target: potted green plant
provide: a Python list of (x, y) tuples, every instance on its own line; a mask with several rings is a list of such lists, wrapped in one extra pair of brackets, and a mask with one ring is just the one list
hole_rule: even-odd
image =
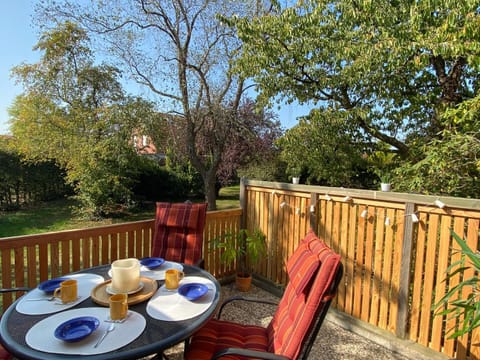
[(379, 179), (380, 177), (381, 185), (381, 191), (385, 191), (386, 192), (391, 191), (391, 179), (392, 177), (390, 173), (388, 172), (383, 172), (385, 173), (380, 172)]
[(252, 267), (262, 255), (266, 254), (266, 237), (261, 230), (257, 228), (253, 232), (246, 229), (240, 229), (238, 233), (234, 234), (226, 234), (220, 239), (216, 241), (216, 246), (223, 250), (221, 256), (221, 260), (229, 266), (235, 263), (237, 267), (236, 272), (236, 282), (237, 288), (241, 291), (249, 291), (251, 286), (252, 276)]
[(372, 154), (369, 160), (373, 173), (379, 177), (380, 183), (381, 191), (391, 191), (392, 171), (395, 167), (396, 163), (396, 154), (392, 152), (386, 151), (377, 151)]

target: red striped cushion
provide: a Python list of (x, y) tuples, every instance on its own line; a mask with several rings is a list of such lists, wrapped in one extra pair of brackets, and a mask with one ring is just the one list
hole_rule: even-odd
[[(302, 282), (309, 283), (309, 279), (303, 279), (299, 283), (289, 282), (282, 297), (277, 310), (267, 330), (269, 334), (269, 351), (281, 354), (291, 358), (296, 358), (301, 350), (301, 345), (306, 339), (312, 327), (319, 308), (323, 309), (325, 305), (323, 301), (330, 295), (328, 291), (334, 279), (336, 270), (340, 262), (340, 256), (330, 249), (310, 231), (299, 247), (300, 255), (296, 250), (294, 255), (297, 261), (313, 263), (318, 262), (317, 271), (311, 274), (314, 278), (310, 287), (304, 287), (303, 291), (298, 292), (296, 287)], [(311, 268), (307, 265), (303, 266), (293, 261), (289, 261), (288, 266), (290, 270), (297, 268)], [(302, 245), (308, 247), (308, 251)]]
[(202, 253), (203, 235), (206, 219), (207, 203), (196, 204), (186, 203), (182, 203), (174, 204), (162, 202), (158, 202), (156, 208), (156, 214), (155, 229), (153, 239), (153, 243), (152, 256), (161, 257), (170, 261), (183, 262), (189, 264), (194, 264), (202, 258)]
[(287, 271), (289, 278), (290, 286), (293, 286), (298, 294), (304, 291), (308, 284), (312, 282), (314, 273), (316, 272), (320, 264), (318, 257), (314, 256), (310, 248), (311, 242), (317, 238), (312, 229), (310, 230), (287, 262)]
[[(293, 255), (287, 265), (289, 273), (298, 270), (307, 275), (289, 282), (271, 322), (266, 329), (254, 326), (249, 326), (216, 320), (212, 320), (194, 336), (186, 354), (186, 359), (194, 360), (210, 359), (212, 354), (227, 347), (235, 347), (260, 350), (285, 356), (292, 359), (297, 358), (311, 331), (319, 312), (327, 309), (325, 301), (331, 297), (330, 289), (340, 263), (340, 256), (330, 249), (311, 231), (307, 235)], [(303, 291), (297, 292), (299, 286), (303, 286)], [(316, 264), (316, 270), (312, 271), (312, 264)], [(230, 359), (241, 359), (236, 357), (224, 357)], [(308, 276), (314, 277), (309, 281)]]
[[(266, 351), (268, 342), (266, 330), (264, 327), (243, 325), (226, 321), (212, 319), (201, 329), (194, 336), (188, 348), (185, 359), (190, 360), (197, 360), (210, 359), (215, 352), (230, 347), (262, 351)], [(229, 355), (221, 359), (246, 359), (246, 358)]]

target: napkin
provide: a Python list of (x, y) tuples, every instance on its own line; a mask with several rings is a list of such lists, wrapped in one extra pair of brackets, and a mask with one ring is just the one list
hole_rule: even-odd
[(29, 292), (24, 296), (21, 299), (16, 306), (16, 310), (21, 313), (29, 315), (36, 315), (53, 313), (74, 307), (75, 306), (88, 298), (93, 288), (105, 280), (102, 276), (95, 274), (73, 274), (64, 277), (66, 278), (78, 280), (78, 299), (73, 302), (65, 304), (61, 303), (61, 301), (56, 299), (52, 301), (43, 300), (41, 301), (32, 301), (28, 299), (50, 298), (52, 295), (48, 294), (37, 288)]
[[(146, 320), (142, 315), (134, 311), (129, 310), (129, 316), (125, 322), (115, 324), (115, 330), (107, 335), (101, 344), (96, 349), (94, 346), (107, 329), (110, 323), (105, 321), (109, 315), (109, 308), (101, 307), (89, 307), (69, 310), (49, 316), (36, 324), (27, 332), (25, 339), (27, 344), (34, 349), (45, 352), (51, 353), (75, 355), (91, 355), (104, 353), (115, 350), (128, 344), (133, 341), (142, 334), (146, 326)], [(61, 324), (66, 321), (81, 316), (93, 316), (98, 318), (101, 322), (99, 327), (89, 336), (77, 342), (68, 343), (58, 339), (54, 336), (55, 329)]]
[(180, 282), (180, 286), (189, 283), (202, 283), (207, 285), (209, 290), (204, 296), (194, 301), (190, 301), (181, 295), (176, 291), (168, 291), (163, 284), (149, 301), (146, 308), (148, 315), (156, 319), (166, 321), (179, 321), (189, 319), (202, 314), (204, 312), (210, 307), (215, 297), (216, 288), (214, 283), (207, 278), (196, 276), (187, 276)]

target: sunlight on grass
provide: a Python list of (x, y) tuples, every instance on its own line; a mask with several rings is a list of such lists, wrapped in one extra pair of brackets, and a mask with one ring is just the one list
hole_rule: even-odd
[[(104, 219), (100, 221), (94, 221), (77, 218), (73, 213), (73, 207), (78, 204), (72, 199), (63, 199), (44, 203), (21, 211), (9, 212), (0, 212), (0, 238), (5, 237), (43, 233), (74, 229), (79, 229), (125, 222), (149, 219), (153, 219), (155, 215), (155, 205), (153, 204), (145, 209), (125, 214), (121, 217), (111, 218)], [(221, 210), (235, 208), (239, 207), (239, 185), (221, 189), (219, 197), (217, 201), (217, 209)]]

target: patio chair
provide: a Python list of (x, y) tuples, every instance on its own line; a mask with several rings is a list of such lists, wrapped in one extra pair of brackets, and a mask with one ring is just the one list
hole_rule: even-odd
[[(287, 270), (290, 280), (280, 301), (271, 322), (266, 328), (254, 325), (246, 325), (228, 321), (220, 320), (221, 313), (226, 303), (237, 300), (254, 301), (253, 299), (237, 297), (228, 300), (221, 306), (217, 319), (210, 320), (205, 326), (192, 336), (185, 349), (185, 359), (190, 360), (217, 359), (221, 358), (232, 359), (307, 359), (312, 346), (338, 287), (343, 271), (340, 256), (333, 251), (310, 230), (287, 262)], [(260, 299), (260, 303), (269, 303)]]
[[(15, 292), (23, 292), (31, 290), (30, 288), (26, 287), (17, 287), (15, 288), (8, 288), (4, 289), (0, 288), (0, 294), (4, 293)], [(13, 357), (0, 343), (0, 360), (9, 360), (13, 359)]]
[(206, 219), (207, 203), (202, 203), (194, 204), (189, 202), (183, 203), (177, 203), (157, 202), (156, 207), (156, 216), (153, 243), (152, 256), (161, 257), (169, 261), (181, 262), (186, 264), (195, 265), (203, 268), (204, 262), (202, 258), (203, 235)]

